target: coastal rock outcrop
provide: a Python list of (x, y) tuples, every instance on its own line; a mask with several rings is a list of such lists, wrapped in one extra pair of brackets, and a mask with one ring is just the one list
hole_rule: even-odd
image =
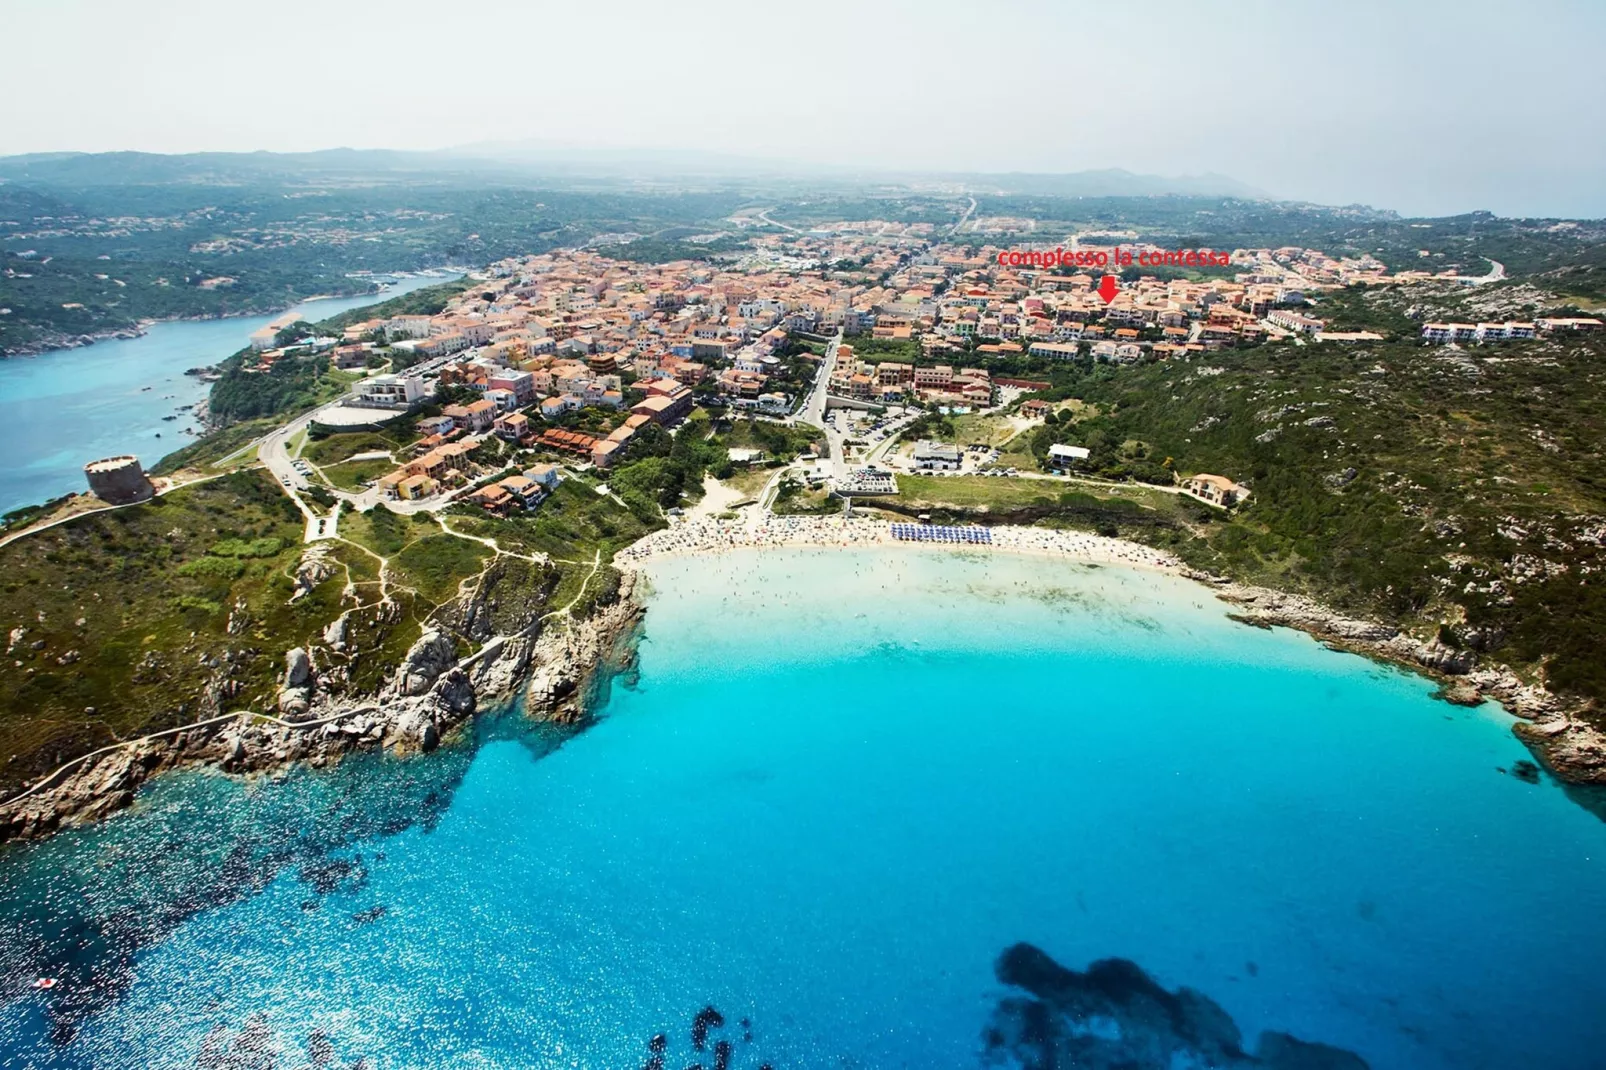
[(278, 693), (277, 706), (279, 713), (288, 720), (300, 720), (306, 716), (310, 708), (311, 692), (307, 687), (285, 687)]
[(432, 629), (425, 631), (409, 650), (393, 679), (392, 690), (398, 695), (411, 696), (424, 694), (440, 675), (457, 662), (455, 642), (450, 635)]
[(346, 648), (347, 631), (349, 626), (350, 610), (343, 612), (324, 629), (323, 636), (324, 641), (333, 649), (338, 652), (343, 652)]
[(300, 598), (313, 590), (326, 579), (335, 574), (336, 564), (330, 558), (329, 543), (317, 542), (308, 547), (304, 552), (297, 566), (296, 589), (292, 596), (292, 601)]
[(485, 696), (503, 696), (511, 694), (523, 679), (530, 665), (535, 640), (525, 636), (513, 636), (487, 653), (472, 666), (471, 678), (476, 692)]
[(460, 717), (473, 713), (477, 707), (476, 691), (468, 675), (461, 670), (453, 668), (438, 678), (432, 690), (437, 706), (447, 713)]
[[(183, 728), (157, 732), (134, 743), (94, 753), (62, 767), (0, 805), (0, 840), (45, 837), (62, 827), (92, 821), (130, 804), (140, 784), (163, 769), (204, 762), (241, 776), (263, 772), (301, 761), (321, 767), (358, 748), (387, 747), (403, 753), (434, 750), (487, 700), (515, 694), (533, 665), (537, 670), (530, 707), (532, 715), (566, 723), (582, 721), (586, 688), (600, 662), (621, 660), (620, 642), (632, 634), (641, 609), (631, 598), (632, 580), (628, 574), (618, 588), (620, 596), (585, 619), (567, 621), (531, 637), (539, 621), (526, 618), (528, 631), (493, 640), (459, 666), (456, 636), (439, 628), (428, 628), (408, 651), (376, 697), (346, 697), (347, 666), (337, 664), (320, 669), (311, 651), (299, 647), (287, 651), (274, 711), (220, 712)], [(227, 661), (210, 666), (215, 684), (212, 710), (238, 690)], [(325, 634), (330, 649), (342, 636)]]
[(415, 744), (425, 751), (433, 750), (438, 744), (440, 736), (436, 723), (423, 708), (413, 707), (403, 711), (393, 722), (393, 736), (395, 741), (404, 745)]
[(432, 750), (479, 706), (469, 674), (453, 666), (439, 673), (422, 694), (392, 697), (382, 702), (339, 702), (307, 686), (280, 691), (282, 719), (267, 719), (247, 710), (147, 737), (136, 744), (87, 757), (34, 785), (29, 792), (0, 804), (0, 840), (43, 837), (63, 826), (93, 821), (130, 804), (139, 785), (162, 769), (197, 763), (213, 764), (235, 775), (263, 772), (297, 760), (323, 766), (348, 751), (364, 747), (388, 746), (404, 752)]
[(1519, 723), (1514, 726), (1514, 733), (1542, 758), (1545, 764), (1572, 783), (1606, 785), (1606, 731), (1583, 719), (1565, 714), (1530, 723)]
[(131, 804), (136, 790), (161, 764), (162, 755), (160, 747), (142, 744), (87, 758), (75, 776), (62, 778), (52, 790), (32, 799), (14, 801), (0, 808), (0, 841), (13, 838), (38, 838), (49, 834), (65, 824), (95, 821)]
[(309, 654), (304, 648), (296, 647), (286, 652), (286, 669), (282, 687), (287, 688), (301, 688), (307, 686), (311, 677), (311, 662)]
[(1342, 616), (1308, 598), (1268, 589), (1234, 583), (1202, 573), (1188, 572), (1189, 577), (1217, 585), (1219, 597), (1242, 607), (1238, 616), (1249, 623), (1289, 627), (1340, 640), (1358, 642), (1384, 642), (1398, 635), (1398, 629), (1381, 623)]
[(530, 634), (538, 630), (541, 619), (550, 609), (548, 599), (556, 585), (558, 573), (541, 559), (532, 560), (503, 556), (488, 565), (479, 582), (440, 610), (436, 619), (444, 626), (475, 643), (484, 643), (496, 636)]
[(1238, 606), (1234, 618), (1259, 626), (1284, 626), (1306, 631), (1331, 645), (1439, 675), (1444, 683), (1443, 698), (1461, 705), (1473, 705), (1490, 698), (1523, 721), (1514, 726), (1514, 732), (1560, 779), (1579, 784), (1606, 784), (1606, 730), (1596, 724), (1601, 718), (1580, 702), (1564, 700), (1538, 683), (1522, 679), (1507, 666), (1480, 663), (1478, 651), (1496, 648), (1504, 637), (1497, 632), (1468, 629), (1465, 647), (1451, 647), (1436, 637), (1423, 641), (1384, 624), (1345, 617), (1303, 597), (1237, 583), (1206, 573), (1186, 570), (1188, 577), (1216, 586), (1219, 597)]
[(598, 667), (613, 661), (617, 666), (628, 654), (626, 642), (640, 618), (641, 608), (634, 599), (634, 573), (623, 573), (618, 600), (588, 618), (545, 630), (532, 646), (529, 660), (531, 667), (525, 706), (528, 715), (562, 724), (577, 724), (587, 717), (588, 688)]
[(1476, 663), (1476, 653), (1469, 649), (1458, 649), (1447, 646), (1436, 639), (1428, 643), (1420, 645), (1414, 655), (1420, 664), (1448, 675), (1463, 675), (1471, 671)]

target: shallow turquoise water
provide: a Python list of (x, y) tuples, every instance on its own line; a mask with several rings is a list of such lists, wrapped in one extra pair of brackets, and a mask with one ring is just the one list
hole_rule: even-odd
[[(1320, 648), (1303, 635), (1236, 626), (1200, 587), (1153, 574), (1019, 557), (902, 550), (751, 553), (658, 563), (637, 680), (617, 683), (601, 721), (567, 742), (512, 717), (482, 720), (474, 737), (421, 762), (371, 759), (250, 789), (217, 776), (169, 777), (134, 811), (94, 831), (0, 856), (0, 922), (13, 955), (0, 954), (11, 1001), (0, 1012), (0, 1066), (185, 1067), (242, 1065), (272, 1047), (288, 1067), (327, 1051), (339, 1067), (365, 1056), (370, 1067), (641, 1067), (654, 1033), (668, 1033), (672, 1068), (689, 1065), (691, 1016), (708, 1003), (724, 1012), (735, 1067), (978, 1066), (985, 1028), (1007, 990), (992, 969), (1003, 949), (1026, 940), (1078, 971), (1096, 958), (1130, 958), (1168, 989), (1190, 985), (1218, 1003), (1249, 1039), (1268, 1028), (1355, 1051), (1375, 1067), (1600, 1067), (1605, 1049), (1606, 827), (1547, 781), (1533, 786), (1498, 771), (1525, 756), (1501, 712), (1439, 704), (1424, 681)], [(55, 962), (73, 979), (47, 995), (20, 988)]]
[[(198, 427), (188, 413), (177, 410), (206, 398), (210, 385), (183, 374), (189, 368), (214, 364), (248, 344), (249, 336), (277, 316), (154, 323), (141, 338), (104, 340), (81, 348), (0, 360), (0, 453), (8, 462), (0, 468), (0, 513), (87, 488), (81, 466), (100, 457), (133, 453), (148, 467), (163, 456), (194, 441), (184, 430)], [(303, 302), (292, 310), (310, 320), (322, 319), (443, 281), (421, 275), (398, 280), (381, 294)]]

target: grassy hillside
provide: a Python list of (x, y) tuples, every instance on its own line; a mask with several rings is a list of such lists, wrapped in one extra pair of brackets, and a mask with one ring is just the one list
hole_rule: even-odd
[(267, 476), (242, 473), (195, 486), (140, 506), (83, 517), (0, 548), (0, 634), (8, 643), (6, 672), (0, 675), (0, 752), (8, 756), (0, 782), (5, 787), (88, 748), (202, 717), (213, 659), (225, 658), (242, 706), (269, 695), (286, 645), (268, 645), (266, 638), (297, 640), (318, 625), (321, 598), (288, 605), (302, 532), (301, 516)]
[[(379, 688), (427, 624), (456, 632), (463, 654), (494, 634), (517, 632), (548, 612), (570, 606), (580, 614), (615, 588), (616, 578), (597, 559), (648, 530), (631, 511), (579, 482), (565, 483), (539, 511), (527, 517), (491, 519), (463, 506), (445, 516), (400, 517), (381, 507), (341, 518), (341, 539), (304, 547), (302, 517), (266, 472), (243, 471), (182, 489), (142, 505), (84, 516), (0, 548), (0, 636), (8, 645), (0, 687), (0, 795), (61, 762), (96, 747), (236, 709), (274, 710), (287, 649), (310, 648), (328, 687), (361, 695)], [(345, 615), (345, 635), (339, 647), (326, 637), (326, 628)], [(498, 546), (462, 536), (492, 536)]]
[[(1091, 402), (1031, 436), (1039, 457), (1053, 441), (1089, 447), (1088, 475), (1160, 483), (1197, 471), (1224, 474), (1251, 487), (1252, 497), (1229, 514), (1210, 509), (1189, 509), (1181, 526), (1147, 523), (1123, 526), (1125, 533), (1169, 544), (1199, 565), (1321, 597), (1340, 608), (1434, 629), (1449, 643), (1473, 646), (1540, 671), (1552, 687), (1598, 700), (1606, 697), (1606, 664), (1598, 655), (1606, 629), (1606, 591), (1596, 574), (1606, 562), (1606, 477), (1600, 474), (1606, 440), (1606, 340), (1569, 340), (1459, 350), (1402, 343), (1361, 347), (1276, 345), (1199, 360), (1124, 368), (1080, 364), (1056, 370), (1054, 396)], [(962, 481), (927, 480), (913, 485), (929, 503), (942, 496), (965, 508)]]

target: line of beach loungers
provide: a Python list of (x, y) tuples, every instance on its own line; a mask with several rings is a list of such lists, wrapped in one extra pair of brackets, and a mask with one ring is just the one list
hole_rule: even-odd
[(895, 523), (891, 525), (891, 534), (896, 539), (905, 541), (951, 543), (992, 544), (992, 534), (989, 528), (978, 526), (949, 526)]
[(614, 564), (624, 569), (657, 556), (687, 553), (715, 553), (746, 548), (819, 547), (864, 547), (899, 544), (916, 545), (985, 546), (994, 549), (1061, 555), (1085, 561), (1167, 569), (1180, 568), (1180, 562), (1169, 554), (1134, 543), (1090, 533), (1011, 526), (944, 526), (816, 516), (767, 516), (758, 524), (708, 518), (690, 520), (649, 534), (615, 555)]

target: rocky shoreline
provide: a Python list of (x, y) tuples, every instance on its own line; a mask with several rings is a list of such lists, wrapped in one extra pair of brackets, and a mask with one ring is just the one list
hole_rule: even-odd
[(33, 340), (0, 351), (0, 360), (22, 357), (30, 357), (79, 348), (110, 340), (128, 340), (141, 337), (148, 333), (150, 327), (163, 323), (184, 322), (200, 322), (276, 315), (307, 301), (324, 299), (379, 295), (381, 291), (364, 291), (350, 294), (338, 293), (311, 295), (288, 304), (268, 309), (251, 309), (211, 315), (201, 314), (141, 319), (131, 326), (111, 327), (101, 330), (77, 333), (53, 331)]
[(1359, 654), (1394, 664), (1440, 681), (1442, 698), (1460, 705), (1476, 705), (1491, 698), (1520, 720), (1513, 731), (1555, 776), (1568, 783), (1606, 785), (1606, 733), (1581, 716), (1585, 708), (1522, 678), (1505, 665), (1483, 663), (1475, 649), (1447, 647), (1436, 638), (1424, 642), (1392, 626), (1343, 616), (1308, 598), (1247, 584), (1186, 568), (1181, 574), (1214, 588), (1218, 597), (1239, 607), (1232, 618), (1259, 627), (1282, 626), (1304, 631), (1331, 648)]
[(119, 339), (128, 340), (143, 336), (147, 331), (147, 324), (143, 321), (135, 326), (114, 328), (86, 333), (75, 333), (51, 332), (33, 341), (21, 344), (0, 352), (0, 360), (44, 355), (48, 353), (85, 347), (102, 341)]
[(458, 660), (452, 635), (428, 629), (413, 646), (378, 694), (364, 697), (334, 696), (323, 690), (307, 650), (289, 650), (277, 716), (243, 710), (94, 752), (67, 765), (0, 805), (0, 841), (42, 839), (62, 829), (93, 822), (132, 804), (139, 786), (166, 770), (207, 764), (233, 775), (262, 775), (301, 761), (319, 768), (357, 750), (387, 748), (400, 755), (428, 752), (480, 710), (498, 706), (523, 695), (525, 715), (565, 725), (579, 725), (588, 717), (599, 671), (627, 665), (642, 607), (634, 595), (634, 573), (624, 573), (617, 599), (585, 619), (491, 640), (472, 656)]

